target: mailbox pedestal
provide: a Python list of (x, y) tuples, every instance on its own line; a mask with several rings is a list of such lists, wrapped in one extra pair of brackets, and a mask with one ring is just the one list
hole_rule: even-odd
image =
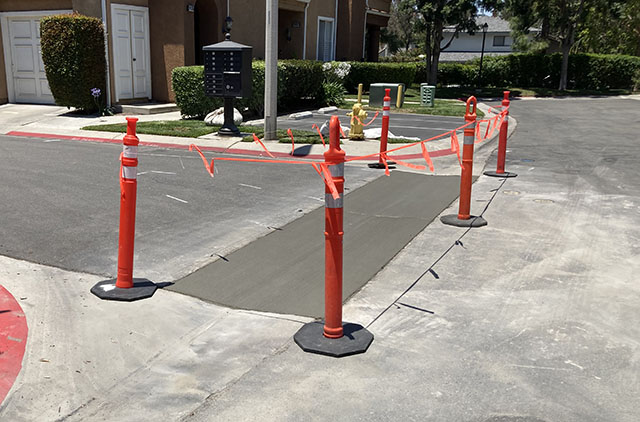
[(252, 72), (252, 47), (233, 42), (228, 33), (225, 41), (215, 44), (203, 47), (204, 57), (204, 78), (205, 92), (206, 96), (224, 98), (224, 124), (217, 134), (229, 136), (238, 136), (240, 132), (233, 122), (233, 98), (247, 98), (251, 96)]
[(234, 119), (234, 97), (224, 97), (224, 119), (223, 126), (219, 129), (218, 134), (222, 136), (239, 136), (240, 132), (235, 124)]

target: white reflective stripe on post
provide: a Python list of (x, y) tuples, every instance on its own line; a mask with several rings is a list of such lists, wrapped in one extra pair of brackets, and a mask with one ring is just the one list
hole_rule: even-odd
[(390, 100), (388, 101), (384, 101), (384, 102), (383, 106), (388, 108), (389, 106), (390, 108)]
[(138, 152), (138, 147), (136, 146), (123, 145), (123, 157), (130, 158), (137, 158)]
[(344, 193), (340, 193), (340, 197), (338, 199), (334, 199), (332, 194), (330, 193), (325, 193), (325, 207), (328, 208), (343, 208), (344, 197)]
[(328, 168), (332, 177), (344, 177), (344, 163), (339, 163), (341, 164), (329, 165)]
[(464, 135), (463, 144), (466, 145), (473, 145), (475, 141), (475, 132), (476, 124), (475, 122), (468, 127), (464, 129), (466, 130), (473, 130), (473, 135), (469, 136), (468, 135)]
[(383, 117), (387, 117), (390, 116), (390, 112), (389, 109), (383, 109)]
[(137, 167), (122, 166), (122, 177), (125, 179), (137, 179)]

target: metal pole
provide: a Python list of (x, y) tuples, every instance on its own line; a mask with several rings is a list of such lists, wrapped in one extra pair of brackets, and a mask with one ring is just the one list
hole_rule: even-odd
[(486, 31), (486, 27), (483, 27), (483, 34), (481, 51), (481, 55), (479, 67), (479, 71), (477, 85), (476, 90), (480, 89), (481, 85), (482, 68), (483, 62), (483, 58), (485, 45)]
[(277, 122), (277, 60), (278, 42), (277, 38), (278, 34), (278, 0), (266, 0), (265, 50), (265, 85), (264, 108), (264, 140), (276, 140)]

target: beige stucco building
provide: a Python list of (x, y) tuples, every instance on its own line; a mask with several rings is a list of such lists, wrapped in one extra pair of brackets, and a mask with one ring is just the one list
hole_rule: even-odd
[[(112, 103), (128, 103), (151, 99), (162, 102), (174, 100), (171, 85), (171, 71), (175, 67), (202, 63), (201, 46), (223, 41), (222, 27), (226, 16), (233, 17), (232, 40), (252, 46), (254, 57), (263, 58), (265, 49), (265, 0), (0, 0), (0, 102), (53, 103), (40, 57), (39, 44), (39, 20), (46, 15), (75, 12), (102, 19), (106, 25), (110, 95)], [(377, 60), (380, 28), (387, 24), (390, 0), (279, 0), (278, 58), (292, 58), (326, 60)]]

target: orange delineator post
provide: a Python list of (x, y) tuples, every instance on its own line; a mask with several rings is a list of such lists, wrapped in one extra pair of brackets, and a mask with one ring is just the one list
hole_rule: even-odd
[[(476, 115), (476, 109), (477, 105), (475, 97), (470, 97), (467, 102), (467, 106), (465, 116), (465, 121), (472, 124), (464, 128), (463, 153), (460, 192), (459, 209), (458, 218), (462, 220), (466, 220), (470, 218), (470, 211), (471, 191), (473, 168), (474, 143), (475, 139)], [(473, 111), (470, 113), (470, 105), (473, 104)]]
[(508, 123), (506, 115), (503, 121), (500, 126), (499, 133), (498, 157), (497, 162), (497, 168), (496, 173), (502, 175), (500, 174), (505, 174), (505, 167), (506, 145), (507, 141)]
[(366, 352), (374, 337), (366, 328), (358, 324), (342, 321), (343, 257), (343, 234), (344, 173), (345, 153), (340, 147), (340, 124), (337, 116), (332, 116), (330, 122), (330, 137), (329, 148), (324, 154), (325, 161), (321, 172), (324, 176), (325, 182), (325, 316), (324, 321), (313, 321), (302, 326), (294, 336), (294, 341), (304, 351), (334, 357), (342, 357)]
[(383, 99), (383, 110), (382, 125), (380, 143), (380, 150), (379, 163), (383, 165), (382, 154), (386, 153), (387, 149), (388, 135), (389, 128), (390, 108), (390, 89), (385, 89), (385, 96)]
[[(386, 167), (383, 160), (383, 155), (386, 153), (388, 145), (389, 120), (390, 118), (390, 89), (385, 89), (385, 96), (383, 99), (383, 112), (381, 133), (380, 142), (380, 150), (379, 159), (378, 163), (372, 163), (368, 165), (371, 168), (385, 169)], [(396, 163), (387, 160), (387, 165), (395, 164)]]
[(127, 132), (123, 140), (123, 151), (120, 157), (121, 164), (119, 177), (120, 185), (120, 211), (118, 252), (117, 275), (116, 279), (103, 280), (92, 287), (91, 292), (101, 299), (106, 300), (125, 301), (129, 302), (151, 297), (157, 289), (157, 285), (147, 279), (133, 279), (133, 270), (137, 181), (138, 151), (139, 140), (136, 134), (136, 128), (137, 118), (127, 117)]
[(460, 227), (480, 227), (487, 224), (486, 220), (479, 216), (473, 216), (470, 214), (471, 194), (473, 175), (473, 161), (475, 137), (477, 102), (476, 98), (472, 96), (467, 100), (466, 107), (465, 120), (467, 125), (464, 129), (462, 164), (460, 188), (459, 209), (458, 214), (446, 215), (441, 217), (441, 221), (445, 224)]
[(325, 162), (329, 170), (333, 182), (339, 195), (338, 199), (334, 198), (327, 184), (325, 184), (325, 322), (323, 332), (325, 337), (335, 339), (343, 337), (342, 310), (343, 255), (343, 220), (344, 170), (345, 152), (340, 149), (340, 128), (337, 116), (332, 116), (330, 123), (330, 141), (329, 148), (324, 154)]
[(497, 162), (497, 166), (496, 171), (485, 171), (484, 174), (488, 176), (497, 177), (516, 177), (518, 174), (511, 172), (505, 172), (505, 166), (508, 130), (508, 122), (510, 101), (509, 99), (510, 91), (504, 91), (504, 97), (502, 101), (502, 113), (504, 113), (504, 117), (499, 130), (499, 140)]
[(498, 158), (497, 168), (496, 173), (500, 174), (504, 174), (506, 151), (506, 147), (508, 127), (508, 120), (509, 112), (508, 108), (510, 104), (509, 96), (511, 91), (504, 91), (503, 94), (504, 96), (502, 102), (502, 109), (504, 113), (504, 119), (500, 127), (499, 137)]
[(122, 167), (120, 178), (121, 190), (120, 213), (119, 242), (116, 287), (121, 288), (129, 288), (133, 287), (133, 264), (135, 229), (135, 222), (137, 187), (138, 146), (139, 140), (136, 134), (136, 126), (137, 118), (127, 117), (127, 132), (123, 140)]

